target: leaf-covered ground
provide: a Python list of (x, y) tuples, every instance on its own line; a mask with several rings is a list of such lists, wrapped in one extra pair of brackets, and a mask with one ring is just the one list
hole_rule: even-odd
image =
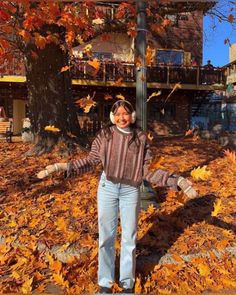
[[(189, 201), (180, 193), (168, 192), (164, 189), (156, 188), (160, 208), (156, 209), (152, 207), (140, 213), (139, 224), (137, 258), (137, 278), (135, 288), (136, 293), (157, 293), (161, 294), (182, 293), (201, 293), (205, 291), (236, 290), (236, 259), (235, 255), (236, 239), (236, 160), (234, 151), (225, 154), (222, 148), (216, 143), (193, 138), (172, 138), (153, 143), (153, 150), (155, 157), (152, 168), (162, 168), (183, 175), (192, 181), (199, 194), (199, 199)], [(43, 181), (36, 181), (35, 174), (49, 164), (61, 161), (66, 162), (69, 158), (59, 158), (57, 149), (52, 153), (38, 157), (25, 157), (24, 154), (31, 145), (19, 143), (8, 144), (1, 141), (0, 146), (0, 255), (0, 293), (19, 292), (28, 293), (32, 291), (51, 293), (67, 292), (72, 293), (95, 293), (97, 289), (97, 223), (96, 192), (100, 167), (95, 172), (66, 180), (60, 172)], [(118, 292), (120, 288), (114, 283), (113, 291)], [(79, 152), (76, 157), (83, 157), (85, 153)], [(119, 240), (117, 246), (117, 258), (119, 254)], [(60, 258), (57, 253), (63, 253)]]

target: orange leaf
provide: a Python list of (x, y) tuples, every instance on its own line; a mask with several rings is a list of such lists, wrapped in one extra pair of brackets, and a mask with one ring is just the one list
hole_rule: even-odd
[(94, 92), (92, 97), (91, 98), (89, 94), (86, 98), (82, 98), (76, 101), (75, 103), (79, 105), (79, 107), (83, 109), (85, 113), (88, 113), (90, 111), (91, 107), (95, 106), (96, 104), (95, 100), (94, 102), (93, 99), (94, 97), (96, 92)]
[(109, 94), (105, 94), (104, 99), (106, 100), (110, 100), (114, 98)]
[(118, 87), (122, 85), (123, 79), (122, 77), (118, 78), (114, 83), (114, 85)]
[(141, 280), (140, 277), (137, 277), (136, 279), (134, 291), (135, 294), (141, 294), (142, 292)]
[(54, 125), (49, 125), (45, 127), (44, 129), (45, 131), (56, 132), (54, 133), (59, 132), (60, 132), (60, 129), (55, 127)]
[(193, 135), (193, 133), (194, 129), (189, 129), (189, 130), (185, 132), (185, 136)]
[(91, 61), (86, 62), (91, 66), (97, 71), (99, 70), (100, 66), (100, 61), (99, 60), (95, 58), (96, 59), (94, 59)]
[(153, 170), (161, 169), (163, 168), (162, 163), (164, 161), (164, 157), (160, 157), (159, 159), (153, 159), (153, 160), (150, 165), (149, 168), (150, 171), (155, 171)]
[(236, 20), (235, 19), (234, 15), (230, 14), (228, 16), (228, 20), (231, 24), (232, 23)]
[(226, 150), (224, 150), (224, 154), (227, 158), (228, 157), (229, 160), (236, 164), (236, 152), (235, 151), (231, 151), (228, 149)]
[(154, 137), (149, 131), (147, 138), (151, 141), (155, 138)]
[(42, 36), (38, 33), (33, 34), (35, 35), (35, 43), (36, 47), (38, 47), (40, 49), (44, 49), (46, 45), (47, 41), (45, 37)]
[(71, 67), (72, 66), (65, 66), (63, 67), (62, 67), (60, 72), (64, 72), (69, 70)]

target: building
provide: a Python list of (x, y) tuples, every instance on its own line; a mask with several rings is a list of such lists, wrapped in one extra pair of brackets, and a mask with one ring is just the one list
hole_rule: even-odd
[[(148, 116), (149, 126), (159, 134), (172, 133), (182, 133), (191, 126), (191, 107), (194, 100), (199, 97), (203, 99), (216, 90), (223, 90), (225, 86), (223, 69), (217, 68), (207, 68), (202, 66), (202, 43), (203, 15), (213, 5), (213, 1), (186, 1), (175, 1), (167, 6), (163, 5), (162, 9), (165, 13), (165, 18), (171, 21), (171, 25), (159, 32), (147, 34), (147, 44), (153, 58), (147, 68), (147, 97), (158, 91), (160, 95), (152, 97), (148, 103)], [(97, 106), (92, 108), (90, 113), (85, 117), (91, 121), (101, 121), (108, 120), (110, 108), (114, 101), (116, 95), (121, 95), (135, 104), (136, 86), (136, 69), (137, 63), (134, 56), (134, 39), (122, 33), (111, 33), (109, 40), (105, 41), (105, 35), (100, 36), (89, 42), (93, 47), (93, 54), (100, 62), (96, 75), (86, 59), (81, 54), (85, 45), (74, 48), (76, 62), (72, 70), (72, 81), (74, 98), (83, 97), (95, 94), (94, 100), (97, 101)], [(4, 106), (8, 117), (13, 117), (15, 134), (21, 131), (22, 125), (22, 120), (27, 114), (27, 92), (24, 68), (17, 69), (12, 63), (6, 73), (0, 77), (0, 106)], [(117, 8), (117, 1), (100, 1), (98, 5), (112, 18)], [(157, 126), (167, 126), (165, 133)], [(78, 110), (81, 119), (84, 114)]]

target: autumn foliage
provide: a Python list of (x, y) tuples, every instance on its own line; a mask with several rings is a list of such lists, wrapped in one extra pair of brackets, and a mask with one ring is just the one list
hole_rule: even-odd
[[(139, 223), (137, 257), (137, 273), (135, 289), (136, 293), (148, 293), (169, 294), (174, 293), (187, 294), (200, 293), (206, 290), (236, 290), (235, 280), (236, 274), (236, 260), (230, 252), (235, 246), (235, 204), (235, 172), (236, 174), (235, 152), (229, 150), (225, 151), (216, 144), (188, 138), (183, 139), (163, 140), (157, 142), (150, 136), (153, 142), (153, 150), (155, 157), (152, 167), (166, 169), (184, 176), (191, 180), (199, 193), (199, 199), (189, 201), (180, 193), (169, 192), (157, 187), (157, 199), (161, 207), (157, 209), (151, 206), (140, 214)], [(1, 238), (0, 249), (0, 292), (12, 292), (28, 293), (33, 291), (49, 293), (56, 293), (60, 290), (71, 293), (95, 293), (97, 289), (97, 242), (98, 238), (96, 194), (100, 167), (92, 173), (69, 179), (58, 173), (43, 181), (36, 181), (35, 174), (48, 164), (65, 161), (69, 158), (59, 158), (58, 153), (59, 146), (52, 153), (38, 157), (25, 158), (24, 153), (30, 146), (16, 142), (12, 144), (1, 143), (0, 150), (1, 175), (0, 190), (1, 199), (0, 210)], [(118, 284), (114, 284), (113, 291), (119, 292)], [(75, 157), (80, 158), (86, 154), (79, 152)], [(119, 240), (116, 247), (119, 256)], [(191, 177), (191, 171), (196, 173)]]

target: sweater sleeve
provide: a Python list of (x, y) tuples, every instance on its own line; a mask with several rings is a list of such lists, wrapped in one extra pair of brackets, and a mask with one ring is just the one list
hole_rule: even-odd
[(94, 140), (92, 144), (91, 149), (88, 156), (82, 159), (76, 160), (72, 160), (68, 163), (67, 176), (68, 177), (72, 176), (73, 175), (80, 175), (87, 172), (92, 171), (95, 167), (97, 165), (101, 162), (99, 154), (99, 152), (101, 144), (101, 138), (99, 134)]
[(173, 190), (177, 190), (177, 182), (178, 176), (174, 175), (170, 175), (169, 172), (165, 171), (161, 169), (157, 169), (153, 171), (149, 171), (149, 165), (150, 165), (153, 158), (153, 156), (148, 143), (147, 142), (145, 148), (144, 153), (144, 157), (143, 174), (143, 179), (151, 183), (152, 185), (162, 187), (168, 187), (172, 189)]

